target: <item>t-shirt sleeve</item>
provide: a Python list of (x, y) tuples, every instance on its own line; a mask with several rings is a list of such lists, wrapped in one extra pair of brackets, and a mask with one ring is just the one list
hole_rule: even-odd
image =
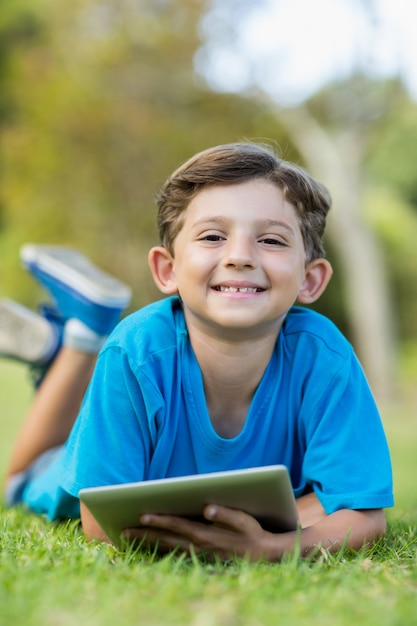
[(156, 415), (159, 407), (157, 390), (149, 390), (144, 393), (143, 386), (150, 384), (144, 376), (142, 384), (137, 378), (125, 353), (119, 347), (109, 347), (100, 354), (91, 383), (88, 389), (75, 426), (67, 443), (62, 484), (63, 488), (73, 496), (77, 496), (80, 489), (87, 487), (138, 481), (144, 479), (152, 452), (152, 444), (156, 436)]
[(305, 453), (302, 466), (302, 483), (313, 489), (328, 514), (343, 508), (358, 509), (385, 508), (393, 505), (391, 461), (388, 446), (378, 410), (361, 366), (353, 351), (349, 355), (330, 376), (322, 375), (327, 382), (326, 386), (317, 397), (314, 393), (307, 397), (302, 410), (303, 437), (305, 438)]

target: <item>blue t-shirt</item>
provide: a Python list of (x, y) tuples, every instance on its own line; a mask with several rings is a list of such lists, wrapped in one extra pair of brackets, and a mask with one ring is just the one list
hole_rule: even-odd
[(296, 497), (314, 490), (327, 513), (343, 508), (360, 509), (390, 507), (393, 503), (391, 466), (388, 448), (378, 411), (362, 369), (349, 343), (328, 318), (310, 310), (296, 307), (290, 310), (280, 331), (273, 354), (254, 396), (242, 432), (229, 440), (218, 435), (211, 424), (204, 393), (202, 374), (190, 343), (184, 316), (179, 300), (175, 297), (154, 303), (126, 317), (108, 339), (99, 356), (96, 368), (74, 428), (62, 453), (45, 473), (32, 481), (25, 490), (24, 499), (33, 510), (45, 513), (52, 519), (79, 516), (78, 492), (80, 488), (283, 463), (288, 467)]

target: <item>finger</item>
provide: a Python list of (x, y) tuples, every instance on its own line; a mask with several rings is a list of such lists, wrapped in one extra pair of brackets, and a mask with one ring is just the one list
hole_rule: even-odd
[(238, 533), (247, 533), (260, 528), (259, 523), (251, 516), (241, 511), (218, 505), (211, 504), (206, 506), (203, 513), (205, 518), (209, 521)]
[(122, 534), (124, 540), (130, 543), (134, 543), (146, 548), (155, 549), (159, 552), (166, 552), (176, 549), (187, 552), (189, 553), (191, 544), (188, 540), (175, 533), (163, 530), (153, 528), (133, 527), (133, 528), (125, 528)]
[(163, 514), (164, 515), (152, 514), (145, 514), (140, 517), (140, 523), (148, 527), (166, 530), (170, 531), (180, 536), (192, 537), (201, 530), (207, 528), (207, 523), (192, 520), (182, 517)]
[(181, 550), (189, 552), (191, 547), (196, 554), (207, 551), (216, 550), (221, 544), (229, 545), (229, 541), (230, 529), (223, 530), (221, 526), (193, 521), (185, 518), (166, 515), (144, 514), (140, 519), (140, 523), (147, 524), (147, 529), (150, 529), (150, 536), (153, 537), (152, 532), (156, 533), (162, 545), (171, 548), (175, 548), (180, 545)]

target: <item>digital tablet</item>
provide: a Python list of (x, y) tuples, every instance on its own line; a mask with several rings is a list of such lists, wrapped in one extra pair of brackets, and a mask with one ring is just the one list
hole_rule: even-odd
[(213, 503), (244, 511), (255, 517), (264, 528), (272, 532), (283, 532), (297, 529), (298, 519), (297, 509), (290, 479), (287, 468), (283, 464), (263, 467), (218, 472), (116, 485), (82, 489), (79, 493), (80, 500), (84, 503), (111, 541), (118, 547), (122, 546), (121, 533), (126, 528), (139, 526), (139, 517), (144, 513), (171, 514), (201, 521), (205, 521), (201, 514), (206, 504)]

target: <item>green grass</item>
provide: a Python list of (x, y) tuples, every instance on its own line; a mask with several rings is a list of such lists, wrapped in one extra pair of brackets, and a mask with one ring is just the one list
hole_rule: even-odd
[[(206, 563), (173, 555), (161, 559), (142, 552), (124, 554), (107, 545), (86, 542), (76, 523), (56, 526), (18, 509), (7, 511), (0, 507), (0, 625), (49, 626), (111, 626), (153, 625), (228, 626), (344, 625), (413, 626), (417, 623), (417, 412), (404, 408), (399, 412), (393, 411), (384, 418), (393, 456), (397, 506), (388, 513), (389, 527), (387, 535), (371, 550), (354, 555), (341, 552), (332, 556), (321, 552), (314, 560), (302, 561), (295, 557), (278, 564), (251, 564), (241, 560), (227, 563)], [(0, 363), (0, 461), (4, 470), (14, 436), (30, 401), (31, 391), (23, 369), (15, 365)]]

